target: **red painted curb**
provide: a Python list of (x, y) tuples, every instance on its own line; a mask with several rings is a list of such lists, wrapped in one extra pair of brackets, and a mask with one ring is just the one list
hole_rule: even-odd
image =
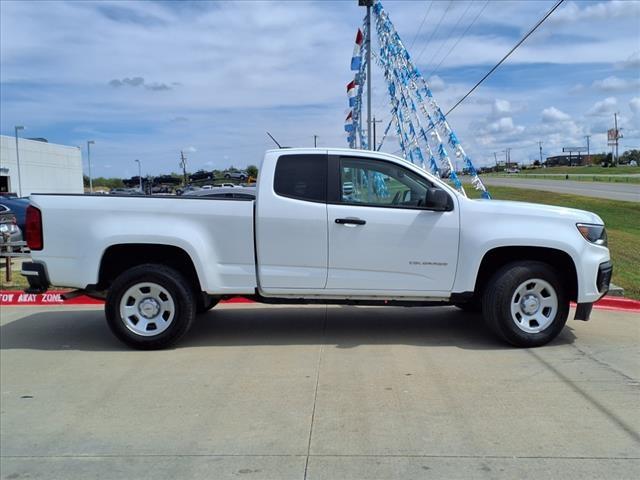
[(625, 311), (636, 312), (640, 312), (640, 301), (626, 298), (623, 297), (605, 296), (594, 305), (594, 307), (602, 309)]
[[(100, 305), (105, 302), (85, 296), (79, 296), (65, 301), (61, 296), (68, 291), (60, 290), (52, 290), (42, 294), (28, 294), (21, 291), (2, 290), (0, 293), (0, 305), (12, 306), (57, 305)], [(617, 311), (640, 312), (640, 301), (621, 297), (606, 296), (595, 304), (593, 308)], [(221, 301), (221, 303), (232, 304), (241, 304), (256, 303), (252, 300), (238, 296), (230, 299)]]
[[(43, 294), (29, 294), (21, 291), (7, 290), (0, 290), (0, 305), (14, 306), (61, 305), (103, 305), (104, 301), (83, 295), (66, 300), (62, 298), (62, 295), (69, 292), (68, 290), (51, 290)], [(221, 303), (256, 303), (253, 301), (243, 297), (234, 297), (227, 300), (222, 300)]]

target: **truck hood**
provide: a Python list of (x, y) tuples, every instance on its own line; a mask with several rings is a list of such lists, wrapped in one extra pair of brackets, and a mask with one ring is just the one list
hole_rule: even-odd
[(554, 206), (532, 203), (514, 201), (492, 200), (470, 200), (477, 204), (477, 208), (485, 212), (500, 215), (528, 216), (539, 217), (563, 217), (570, 221), (577, 223), (604, 224), (601, 218), (596, 214), (588, 211), (564, 207)]

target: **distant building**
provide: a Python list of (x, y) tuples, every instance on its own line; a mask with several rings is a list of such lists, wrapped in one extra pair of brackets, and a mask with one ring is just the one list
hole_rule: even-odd
[[(33, 193), (83, 193), (83, 175), (81, 150), (77, 147), (52, 144), (48, 143), (43, 139), (32, 140), (19, 138), (19, 148), (21, 195), (27, 196)], [(4, 193), (9, 192), (18, 193), (18, 178), (15, 137), (0, 135), (0, 192)]]
[(560, 166), (579, 166), (586, 165), (586, 155), (575, 154), (570, 156), (568, 155), (562, 155), (547, 157), (545, 164), (547, 167)]

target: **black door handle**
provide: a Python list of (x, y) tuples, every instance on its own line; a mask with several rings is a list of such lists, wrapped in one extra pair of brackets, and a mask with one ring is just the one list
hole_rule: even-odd
[(365, 225), (367, 221), (357, 218), (335, 218), (335, 223), (340, 224), (347, 225), (345, 224), (358, 225)]

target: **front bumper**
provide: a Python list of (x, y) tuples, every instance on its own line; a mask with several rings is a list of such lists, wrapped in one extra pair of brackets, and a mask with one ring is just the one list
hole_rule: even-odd
[[(598, 299), (602, 298), (609, 290), (613, 269), (613, 265), (611, 261), (600, 263), (596, 278), (596, 285), (600, 296)], [(590, 303), (578, 303), (577, 305), (574, 319), (579, 320), (588, 321), (595, 301)]]
[(30, 287), (25, 290), (26, 293), (43, 293), (47, 291), (50, 285), (50, 283), (44, 265), (40, 263), (30, 262), (23, 262), (21, 272), (21, 274), (27, 278)]

